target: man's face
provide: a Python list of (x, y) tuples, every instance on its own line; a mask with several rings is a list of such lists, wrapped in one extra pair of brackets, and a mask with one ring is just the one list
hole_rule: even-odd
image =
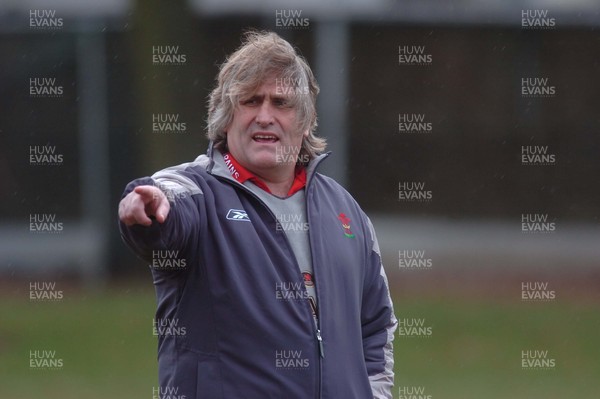
[(235, 110), (232, 122), (228, 125), (226, 130), (228, 147), (232, 155), (241, 165), (258, 174), (269, 171), (278, 170), (285, 171), (286, 168), (293, 172), (296, 157), (301, 147), (303, 138), (308, 135), (308, 131), (302, 132), (297, 131), (296, 110), (289, 105), (288, 96), (284, 94), (286, 90), (276, 83), (282, 80), (272, 77), (265, 80), (255, 92), (241, 98)]

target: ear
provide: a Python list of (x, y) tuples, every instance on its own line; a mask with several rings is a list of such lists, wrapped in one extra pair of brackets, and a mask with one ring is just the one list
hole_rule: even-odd
[(305, 139), (308, 138), (308, 137), (310, 133), (310, 132), (307, 128), (307, 130), (303, 132), (303, 136)]

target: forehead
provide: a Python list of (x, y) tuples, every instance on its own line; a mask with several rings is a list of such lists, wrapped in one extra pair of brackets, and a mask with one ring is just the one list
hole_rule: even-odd
[(279, 80), (275, 78), (266, 78), (261, 81), (252, 91), (257, 93), (260, 92), (266, 92), (275, 91), (275, 90), (278, 85), (277, 81), (278, 82)]
[(290, 85), (285, 78), (273, 77), (269, 77), (264, 79), (253, 87), (248, 87), (242, 97), (257, 96), (261, 97), (284, 98), (289, 99), (292, 97), (294, 97), (292, 92), (286, 88)]
[(271, 71), (251, 82), (250, 80), (247, 82), (249, 87), (248, 88), (252, 91), (257, 91), (261, 89), (270, 89), (278, 87), (287, 86), (296, 86), (301, 83), (301, 79), (292, 76), (284, 71)]

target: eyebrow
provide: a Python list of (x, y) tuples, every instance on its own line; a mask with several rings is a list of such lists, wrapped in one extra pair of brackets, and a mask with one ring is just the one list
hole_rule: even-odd
[[(255, 94), (245, 97), (241, 97), (240, 101), (247, 101), (252, 99), (259, 100), (264, 100), (267, 95), (265, 94)], [(272, 100), (282, 100), (289, 101), (292, 97), (293, 96), (289, 96), (278, 94), (274, 94), (269, 96)]]

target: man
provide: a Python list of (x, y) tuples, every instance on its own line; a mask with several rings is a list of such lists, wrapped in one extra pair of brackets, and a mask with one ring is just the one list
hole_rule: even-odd
[(315, 171), (324, 158), (325, 141), (315, 135), (317, 83), (308, 65), (285, 40), (274, 33), (248, 33), (242, 46), (221, 66), (217, 86), (210, 95), (208, 121), (209, 151), (192, 162), (162, 170), (150, 177), (135, 180), (127, 186), (119, 208), (120, 226), (123, 238), (134, 251), (155, 266), (152, 270), (158, 301), (155, 325), (159, 327), (159, 392), (175, 392), (188, 398), (226, 399), (235, 398), (330, 398), (343, 399), (392, 398), (393, 374), (392, 338), (397, 325), (372, 224), (351, 196), (335, 182)]

